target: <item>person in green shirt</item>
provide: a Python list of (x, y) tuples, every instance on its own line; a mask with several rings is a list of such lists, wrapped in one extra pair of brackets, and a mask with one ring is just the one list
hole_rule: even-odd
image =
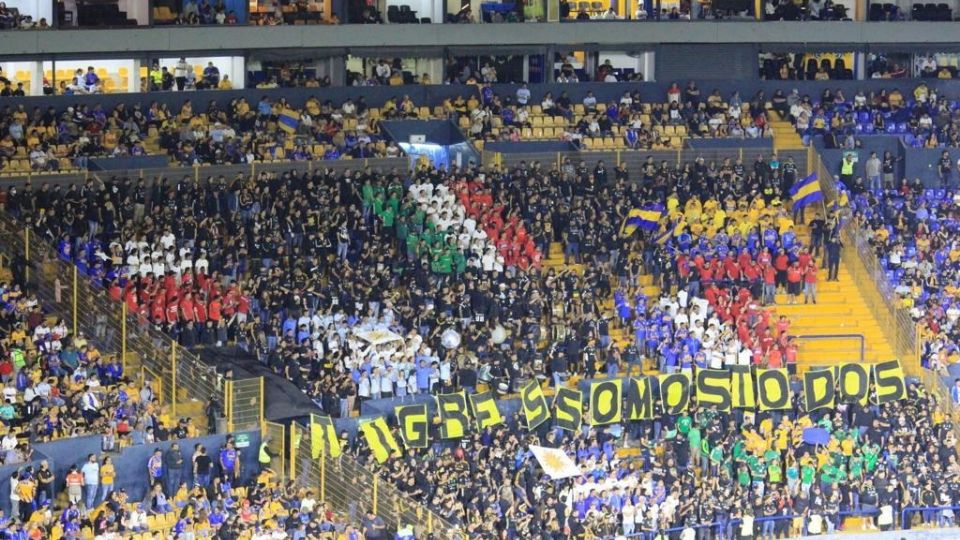
[(788, 489), (791, 493), (795, 492), (796, 488), (799, 483), (799, 476), (800, 472), (795, 461), (788, 458), (788, 464), (786, 470), (786, 474)]
[(699, 427), (691, 427), (688, 432), (688, 436), (690, 452), (690, 463), (695, 466), (698, 466), (704, 472), (707, 468), (707, 455), (701, 452), (701, 445), (702, 439)]
[(363, 219), (370, 219), (370, 211), (373, 207), (373, 185), (368, 179), (360, 189), (360, 198), (363, 203)]
[(409, 231), (409, 225), (408, 218), (399, 213), (396, 222), (396, 237), (399, 242), (403, 242), (408, 235)]
[(392, 237), (395, 235), (393, 230), (396, 216), (396, 212), (391, 205), (386, 205), (382, 207), (381, 211), (378, 215), (383, 220), (384, 232), (387, 236)]
[(418, 207), (413, 214), (413, 218), (411, 223), (414, 228), (418, 234), (423, 232), (425, 228), (425, 223), (426, 215), (425, 211)]
[(801, 478), (801, 489), (806, 493), (808, 493), (814, 481), (816, 473), (816, 469), (811, 463), (807, 463), (801, 466), (800, 476)]
[[(711, 449), (709, 454), (711, 467), (711, 474), (715, 476), (719, 474), (719, 469), (724, 457), (724, 453), (723, 449), (724, 443), (721, 442)], [(703, 442), (707, 442), (705, 438)]]
[(435, 262), (436, 272), (446, 276), (452, 272), (452, 256), (449, 250), (441, 250)]
[(767, 471), (769, 482), (773, 484), (778, 484), (782, 482), (782, 478), (783, 470), (781, 461), (779, 456), (768, 463), (767, 467)]
[(455, 250), (453, 253), (454, 273), (458, 276), (462, 275), (465, 271), (467, 263), (467, 259), (460, 250)]
[(372, 200), (372, 207), (374, 215), (379, 216), (382, 212), (385, 200), (382, 195), (383, 194), (377, 195), (375, 194)]
[(738, 468), (737, 481), (740, 486), (744, 488), (749, 487), (751, 479), (749, 471), (747, 467), (742, 465)]
[(399, 197), (395, 194), (391, 194), (387, 199), (386, 204), (392, 208), (395, 214), (399, 213), (400, 201)]
[(863, 447), (863, 452), (865, 467), (867, 472), (872, 473), (876, 468), (879, 456), (879, 446), (872, 443), (869, 443)]
[(849, 458), (848, 467), (849, 473), (854, 476), (858, 480), (862, 480), (863, 476), (864, 460), (862, 456), (857, 449), (854, 454)]

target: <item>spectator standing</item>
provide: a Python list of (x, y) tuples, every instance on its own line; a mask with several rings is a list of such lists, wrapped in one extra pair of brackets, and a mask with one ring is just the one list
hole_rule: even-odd
[(147, 466), (150, 482), (152, 484), (161, 483), (163, 478), (164, 470), (163, 461), (163, 454), (161, 449), (157, 448), (148, 460)]
[(839, 235), (839, 231), (833, 231), (830, 235), (826, 243), (826, 255), (828, 274), (828, 281), (838, 281), (838, 275), (842, 242)]
[(90, 454), (86, 462), (81, 469), (83, 480), (85, 500), (85, 505), (88, 511), (93, 509), (96, 504), (99, 491), (100, 477), (100, 468), (96, 454)]
[(960, 378), (957, 378), (953, 387), (951, 387), (950, 396), (951, 394), (951, 399), (955, 405), (960, 405)]
[(219, 459), (223, 481), (232, 481), (237, 478), (239, 471), (239, 453), (234, 446), (234, 442), (232, 438), (227, 440), (225, 446), (221, 449)]
[(367, 512), (362, 521), (362, 528), (365, 540), (379, 540), (387, 538), (386, 525), (382, 518), (376, 515), (372, 508)]
[(193, 457), (193, 471), (194, 485), (205, 488), (209, 485), (211, 475), (212, 461), (203, 445), (196, 445)]
[(191, 68), (189, 64), (186, 61), (184, 57), (181, 57), (175, 66), (174, 71), (174, 75), (178, 92), (179, 91), (183, 91), (186, 85), (188, 72)]
[(164, 455), (164, 467), (166, 475), (166, 479), (167, 493), (174, 494), (181, 483), (184, 460), (184, 457), (177, 443), (173, 443)]
[(82, 495), (84, 480), (83, 474), (81, 473), (76, 465), (72, 465), (65, 479), (67, 490), (68, 499), (71, 504), (79, 504), (82, 500), (83, 496)]
[(104, 456), (100, 467), (101, 501), (107, 501), (110, 495), (114, 491), (114, 487), (116, 475), (116, 470), (111, 458), (108, 456)]
[(880, 190), (882, 187), (882, 172), (883, 164), (875, 152), (871, 152), (869, 157), (865, 163), (865, 175), (867, 178), (869, 189), (873, 191)]

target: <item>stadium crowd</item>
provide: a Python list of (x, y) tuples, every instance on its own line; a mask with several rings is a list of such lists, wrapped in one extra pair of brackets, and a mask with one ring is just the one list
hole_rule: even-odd
[[(802, 393), (795, 393), (789, 410), (762, 413), (722, 412), (713, 407), (695, 406), (682, 415), (590, 428), (590, 411), (585, 408), (583, 428), (573, 433), (545, 424), (530, 433), (520, 416), (471, 436), (455, 448), (435, 445), (426, 451), (408, 450), (403, 456), (386, 462), (380, 472), (406, 495), (425, 504), (475, 538), (610, 538), (622, 535), (643, 538), (780, 538), (821, 534), (839, 529), (847, 516), (861, 516), (863, 530), (926, 525), (949, 526), (957, 523), (951, 510), (939, 509), (908, 513), (908, 523), (900, 523), (900, 512), (907, 507), (951, 506), (960, 494), (960, 480), (952, 425), (940, 402), (919, 385), (911, 384), (907, 400), (882, 406), (843, 404), (832, 410), (804, 411)], [(547, 478), (528, 449), (532, 445), (560, 448), (576, 460), (584, 475), (560, 481)], [(345, 440), (348, 450), (362, 459), (371, 459), (365, 439)], [(804, 436), (809, 428), (829, 433), (827, 442), (813, 443)]]
[[(686, 136), (757, 138), (770, 135), (764, 96), (760, 94), (745, 102), (735, 92), (726, 102), (718, 90), (705, 97), (692, 81), (683, 89), (674, 84), (662, 101), (643, 101), (638, 92), (627, 93), (605, 105), (591, 93), (575, 104), (565, 92), (555, 97), (549, 91), (537, 101), (526, 85), (519, 86), (514, 95), (499, 96), (489, 85), (478, 86), (476, 92), (449, 98), (434, 108), (416, 105), (408, 96), (391, 97), (380, 107), (370, 107), (361, 97), (338, 105), (312, 97), (299, 109), (283, 99), (264, 96), (254, 104), (241, 97), (222, 104), (212, 99), (203, 111), (188, 100), (175, 110), (160, 102), (119, 104), (111, 110), (99, 105), (76, 104), (63, 109), (35, 107), (29, 111), (21, 104), (0, 110), (0, 163), (5, 171), (45, 171), (87, 167), (90, 157), (165, 155), (180, 165), (246, 163), (258, 161), (390, 157), (402, 154), (398, 145), (381, 137), (379, 124), (382, 119), (429, 118), (453, 118), (475, 140), (567, 140), (581, 145), (639, 149), (678, 147)], [(173, 70), (154, 64), (147, 77), (150, 88), (165, 89), (220, 85), (215, 66), (206, 66), (202, 78), (194, 81), (195, 71), (182, 59)], [(99, 77), (92, 66), (86, 72), (79, 70), (71, 87), (84, 94), (100, 87)]]
[[(253, 105), (241, 97), (223, 105), (211, 100), (204, 111), (196, 110), (188, 99), (177, 111), (159, 102), (131, 105), (119, 104), (113, 110), (80, 104), (62, 109), (34, 107), (30, 112), (21, 104), (14, 107), (6, 106), (0, 114), (0, 162), (6, 171), (17, 170), (21, 161), (27, 170), (54, 170), (70, 168), (86, 168), (89, 158), (109, 156), (169, 155), (171, 160), (183, 165), (205, 164), (248, 163), (255, 161), (326, 159), (399, 156), (401, 151), (395, 144), (383, 141), (377, 134), (379, 117), (369, 115), (367, 106), (361, 98), (355, 103), (349, 100), (339, 108), (315, 98), (309, 99), (292, 124), (279, 125), (280, 116), (291, 107), (284, 99), (272, 100), (265, 96)], [(384, 108), (384, 117), (391, 118), (401, 113)], [(389, 102), (406, 108), (409, 99)]]
[(912, 95), (905, 95), (897, 89), (869, 92), (859, 91), (849, 98), (840, 90), (825, 89), (817, 102), (808, 95), (801, 95), (795, 90), (788, 95), (778, 91), (772, 98), (772, 106), (782, 117), (790, 119), (804, 137), (823, 136), (826, 148), (855, 148), (855, 138), (860, 135), (881, 134), (902, 135), (906, 145), (918, 148), (939, 148), (960, 146), (960, 102), (938, 95), (936, 90), (922, 82), (914, 88)]
[[(145, 322), (167, 332), (188, 348), (236, 343), (261, 354), (271, 368), (286, 375), (334, 415), (348, 416), (363, 400), (471, 387), (484, 380), (505, 392), (516, 391), (518, 381), (545, 374), (560, 383), (566, 376), (613, 372), (646, 358), (665, 370), (742, 362), (785, 365), (796, 359), (786, 328), (770, 320), (760, 305), (773, 303), (777, 292), (788, 293), (788, 301), (815, 301), (817, 269), (813, 256), (831, 239), (836, 221), (815, 220), (809, 247), (799, 240), (781, 196), (796, 179), (796, 164), (759, 156), (750, 171), (741, 162), (707, 163), (701, 160), (678, 167), (646, 161), (637, 177), (622, 167), (609, 172), (601, 161), (592, 169), (569, 160), (548, 171), (537, 163), (500, 171), (422, 169), (410, 180), (397, 171), (261, 173), (254, 177), (166, 180), (92, 179), (80, 187), (23, 186), (7, 193), (6, 209), (56, 245), (61, 257), (74, 262)], [(620, 233), (629, 209), (654, 203), (664, 208), (659, 236)], [(542, 266), (558, 241), (565, 260), (583, 272)], [(404, 339), (404, 347), (371, 341), (369, 333), (388, 329)], [(636, 279), (643, 272), (651, 274), (660, 291), (644, 291)], [(622, 325), (630, 338), (614, 342), (611, 327)], [(460, 344), (443, 343), (449, 331), (457, 332)], [(669, 293), (675, 286), (684, 293), (677, 299)], [(617, 274), (616, 288), (605, 278)], [(738, 201), (737, 192), (754, 193)]]
[(103, 355), (90, 338), (80, 333), (73, 335), (64, 320), (45, 311), (35, 292), (22, 286), (24, 276), (15, 276), (13, 283), (0, 283), (0, 298), (2, 302), (2, 320), (0, 326), (0, 376), (3, 386), (3, 402), (0, 406), (0, 427), (3, 437), (0, 463), (8, 465), (31, 461), (31, 442), (47, 441), (89, 434), (102, 434), (105, 447), (114, 448), (153, 441), (160, 432), (164, 433), (175, 427), (147, 384), (141, 384), (124, 373), (122, 364), (115, 355)]

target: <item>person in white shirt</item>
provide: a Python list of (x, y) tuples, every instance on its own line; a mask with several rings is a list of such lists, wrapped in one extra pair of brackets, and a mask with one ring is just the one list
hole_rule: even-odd
[(174, 67), (174, 76), (178, 91), (183, 91), (186, 85), (188, 71), (192, 71), (190, 64), (187, 63), (184, 57), (181, 57)]
[(531, 96), (531, 92), (528, 88), (527, 84), (523, 84), (516, 92), (516, 101), (519, 105), (523, 106), (527, 105), (529, 101)]

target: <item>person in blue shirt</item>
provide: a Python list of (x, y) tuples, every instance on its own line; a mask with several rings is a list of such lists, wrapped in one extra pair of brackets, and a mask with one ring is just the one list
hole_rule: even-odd
[(763, 242), (765, 247), (771, 251), (775, 251), (777, 247), (778, 234), (777, 234), (776, 230), (771, 227), (769, 227), (764, 230), (763, 235)]
[(219, 461), (221, 467), (222, 475), (224, 481), (228, 480), (235, 479), (239, 473), (239, 452), (235, 449), (233, 439), (228, 439), (225, 446), (220, 450)]
[(123, 367), (118, 357), (114, 356), (106, 366), (104, 370), (105, 378), (108, 384), (112, 384), (118, 382), (123, 376)]

